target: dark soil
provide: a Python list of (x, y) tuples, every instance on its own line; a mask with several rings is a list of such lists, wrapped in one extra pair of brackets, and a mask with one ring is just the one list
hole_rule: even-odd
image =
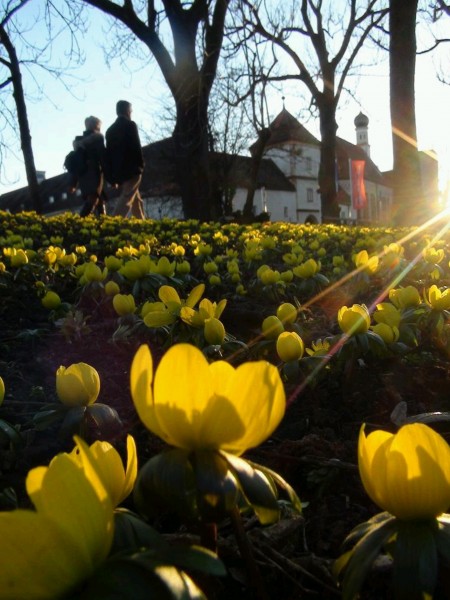
[[(297, 598), (336, 598), (340, 596), (330, 573), (331, 561), (338, 556), (341, 544), (352, 528), (379, 511), (370, 501), (362, 488), (357, 469), (357, 438), (361, 423), (366, 422), (370, 428), (396, 429), (389, 416), (401, 400), (406, 403), (408, 416), (433, 411), (450, 410), (449, 385), (450, 374), (446, 363), (422, 357), (418, 359), (393, 359), (370, 364), (360, 363), (338, 376), (321, 376), (315, 383), (300, 390), (296, 385), (288, 385), (289, 404), (285, 418), (273, 437), (257, 449), (248, 453), (247, 458), (276, 470), (292, 485), (305, 505), (302, 518), (288, 511), (279, 524), (266, 528), (261, 528), (253, 517), (244, 521), (259, 565), (267, 598), (286, 600)], [(0, 418), (20, 427), (24, 444), (15, 449), (0, 437), (0, 490), (10, 487), (15, 488), (20, 504), (26, 504), (23, 482), (27, 470), (39, 464), (46, 464), (55, 453), (71, 447), (71, 439), (60, 439), (57, 423), (44, 431), (36, 431), (32, 417), (43, 405), (55, 400), (55, 373), (59, 366), (84, 361), (96, 368), (102, 381), (99, 401), (113, 407), (121, 418), (122, 427), (101, 432), (121, 449), (127, 432), (133, 434), (137, 440), (141, 465), (162, 448), (162, 443), (145, 430), (136, 415), (129, 391), (129, 372), (132, 359), (139, 343), (111, 343), (110, 327), (100, 325), (70, 344), (59, 332), (50, 332), (42, 339), (4, 339), (0, 364), (8, 393), (0, 413)], [(248, 577), (248, 570), (236, 547), (229, 523), (224, 523), (219, 530), (219, 552), (228, 568), (228, 579), (204, 583), (211, 599), (260, 598), (262, 593), (254, 590)], [(366, 588), (362, 598), (375, 599), (390, 598), (383, 575), (377, 573)], [(162, 522), (154, 524), (177, 541), (184, 537), (198, 542), (196, 532)], [(446, 437), (450, 430), (447, 422), (434, 425)], [(7, 508), (8, 496), (2, 495), (0, 508)]]

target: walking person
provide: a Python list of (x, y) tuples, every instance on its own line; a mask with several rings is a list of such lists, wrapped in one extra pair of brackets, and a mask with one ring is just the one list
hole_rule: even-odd
[(106, 147), (109, 175), (109, 180), (111, 184), (120, 186), (120, 194), (114, 210), (113, 215), (126, 217), (130, 211), (132, 216), (141, 219), (145, 219), (143, 204), (139, 191), (144, 164), (142, 149), (136, 123), (131, 120), (132, 106), (129, 101), (119, 100), (116, 105), (117, 120), (106, 130)]
[(82, 168), (77, 175), (71, 174), (70, 192), (73, 192), (79, 186), (83, 197), (84, 203), (80, 211), (80, 216), (86, 216), (94, 212), (98, 215), (106, 214), (105, 203), (106, 195), (103, 189), (104, 181), (104, 172), (106, 164), (106, 152), (104, 138), (101, 132), (101, 121), (96, 117), (90, 116), (85, 119), (85, 130), (82, 136), (77, 136), (73, 143), (73, 150), (82, 149), (83, 163)]

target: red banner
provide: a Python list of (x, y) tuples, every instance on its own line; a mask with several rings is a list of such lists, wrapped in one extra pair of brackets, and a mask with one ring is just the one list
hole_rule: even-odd
[(354, 209), (358, 210), (364, 208), (367, 203), (367, 199), (366, 195), (364, 178), (365, 160), (351, 160), (351, 189), (352, 205)]

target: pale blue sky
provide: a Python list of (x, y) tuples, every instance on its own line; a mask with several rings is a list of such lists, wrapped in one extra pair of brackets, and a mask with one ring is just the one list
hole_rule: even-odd
[[(82, 132), (84, 118), (92, 114), (103, 120), (103, 131), (115, 120), (115, 104), (118, 99), (131, 100), (134, 110), (133, 117), (140, 129), (142, 141), (154, 141), (167, 135), (167, 126), (161, 121), (162, 107), (169, 95), (158, 68), (151, 58), (144, 67), (140, 62), (137, 72), (127, 74), (116, 60), (109, 69), (105, 64), (101, 44), (105, 42), (104, 21), (98, 11), (92, 11), (94, 26), (82, 43), (86, 56), (86, 64), (73, 72), (79, 82), (72, 81), (72, 95), (58, 82), (40, 72), (38, 77), (45, 94), (37, 101), (28, 103), (30, 124), (37, 169), (45, 171), (47, 178), (60, 173), (65, 155), (70, 150), (73, 138)], [(338, 115), (338, 135), (350, 141), (355, 142), (354, 119), (361, 109), (369, 118), (369, 139), (372, 159), (383, 171), (392, 168), (392, 155), (389, 110), (389, 91), (386, 59), (354, 83), (354, 95), (360, 104), (351, 99), (343, 100)], [(418, 57), (416, 84), (417, 119), (419, 148), (423, 150), (433, 149), (437, 152), (440, 163), (441, 186), (450, 178), (450, 87), (438, 82), (431, 54)], [(27, 184), (20, 149), (10, 136), (9, 140), (12, 151), (5, 163), (6, 175), (0, 183), (0, 194)], [(298, 83), (298, 88), (284, 90), (286, 108), (295, 115), (309, 103), (301, 98), (304, 89)], [(269, 107), (272, 119), (282, 109), (281, 94), (273, 97)], [(318, 137), (318, 122), (310, 121), (304, 125)], [(63, 38), (52, 60), (58, 60), (58, 52), (63, 53), (65, 48)], [(130, 63), (132, 68), (137, 68), (138, 63)]]

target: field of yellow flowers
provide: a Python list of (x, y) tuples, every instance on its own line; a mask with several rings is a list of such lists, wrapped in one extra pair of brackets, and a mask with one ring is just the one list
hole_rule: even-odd
[(227, 599), (354, 598), (449, 598), (450, 531), (450, 451), (446, 441), (450, 433), (450, 234), (446, 216), (418, 228), (381, 228), (273, 223), (247, 225), (86, 217), (70, 214), (45, 219), (33, 213), (0, 213), (0, 553), (0, 598), (149, 598), (192, 598)]

